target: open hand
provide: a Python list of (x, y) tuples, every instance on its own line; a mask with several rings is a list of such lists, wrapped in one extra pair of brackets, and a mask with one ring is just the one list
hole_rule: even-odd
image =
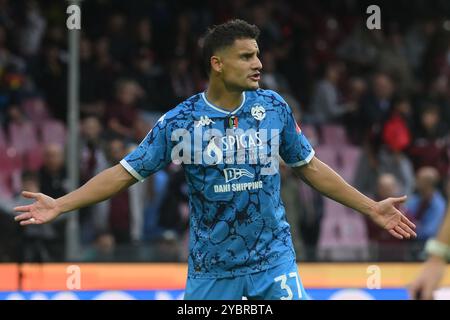
[(35, 193), (26, 191), (22, 191), (22, 195), (27, 198), (33, 199), (36, 201), (29, 205), (15, 207), (14, 211), (21, 214), (15, 217), (15, 221), (19, 221), (22, 226), (33, 224), (41, 224), (49, 222), (55, 219), (60, 213), (60, 212), (57, 208), (56, 200), (44, 194), (40, 193)]
[(399, 198), (388, 198), (382, 201), (376, 203), (373, 209), (373, 213), (370, 216), (374, 222), (389, 232), (393, 236), (399, 239), (407, 238), (408, 239), (412, 237), (414, 238), (417, 236), (414, 230), (416, 227), (405, 215), (396, 208), (398, 205), (405, 202), (407, 197), (404, 196)]

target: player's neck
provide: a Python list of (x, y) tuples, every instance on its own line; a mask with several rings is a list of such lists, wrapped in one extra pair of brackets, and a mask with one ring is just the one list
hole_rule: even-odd
[(215, 105), (224, 109), (232, 111), (238, 107), (239, 107), (242, 102), (242, 91), (229, 91), (223, 86), (218, 85), (214, 85), (210, 83), (206, 92), (206, 97), (209, 101)]

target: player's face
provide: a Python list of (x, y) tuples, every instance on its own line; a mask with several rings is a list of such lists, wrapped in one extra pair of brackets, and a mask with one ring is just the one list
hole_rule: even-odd
[(220, 56), (222, 64), (221, 75), (223, 81), (228, 88), (235, 90), (255, 90), (259, 88), (260, 72), (262, 65), (260, 59), (258, 58), (259, 50), (256, 40), (252, 39), (236, 39), (233, 45), (223, 50), (222, 54)]

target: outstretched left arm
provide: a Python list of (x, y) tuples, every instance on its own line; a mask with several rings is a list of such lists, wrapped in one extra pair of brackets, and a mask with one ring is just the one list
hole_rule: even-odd
[(294, 173), (298, 176), (306, 183), (324, 195), (342, 204), (368, 216), (377, 224), (388, 231), (391, 235), (399, 239), (416, 237), (416, 233), (412, 230), (416, 227), (394, 206), (405, 201), (407, 196), (396, 198), (388, 198), (379, 202), (374, 201), (363, 194), (349, 184), (338, 174), (327, 165), (315, 157), (307, 164), (299, 167), (293, 167)]

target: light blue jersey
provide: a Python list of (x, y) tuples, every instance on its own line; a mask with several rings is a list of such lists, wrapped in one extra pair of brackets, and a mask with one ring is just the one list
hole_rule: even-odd
[(189, 189), (190, 207), (190, 239), (189, 278), (220, 278), (237, 276), (260, 272), (284, 263), (295, 261), (295, 255), (280, 193), (280, 175), (278, 169), (279, 155), (289, 166), (300, 166), (309, 162), (315, 155), (312, 147), (297, 125), (289, 106), (275, 91), (259, 90), (243, 92), (241, 105), (232, 112), (219, 108), (207, 100), (204, 92), (188, 99), (164, 115), (137, 148), (120, 162), (136, 179), (142, 180), (173, 161), (183, 164)]

